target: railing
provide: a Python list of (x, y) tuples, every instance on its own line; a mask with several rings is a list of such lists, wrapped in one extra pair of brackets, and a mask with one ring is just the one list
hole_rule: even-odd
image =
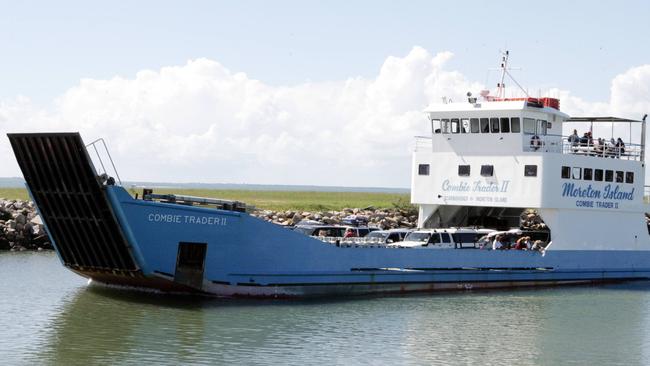
[(588, 141), (584, 142), (578, 141), (569, 142), (569, 136), (562, 136), (562, 152), (565, 154), (570, 154), (622, 159), (638, 161), (641, 156), (642, 146), (638, 144), (634, 144), (630, 143), (625, 145), (616, 146), (616, 144), (611, 142), (602, 141), (598, 144), (598, 140), (594, 141)]
[[(596, 141), (582, 143), (579, 141), (573, 142), (569, 142), (569, 136), (555, 135), (550, 134), (544, 135), (539, 135), (523, 133), (523, 151), (530, 152), (544, 152), (568, 154), (591, 156), (609, 158), (614, 158), (637, 161), (641, 159), (642, 153), (642, 145), (630, 143), (617, 147), (615, 143), (601, 141), (601, 145)], [(432, 137), (424, 136), (415, 136), (415, 151), (431, 151), (433, 147)]]
[[(120, 185), (122, 185), (122, 182), (106, 144), (103, 138), (100, 138), (86, 145), (86, 148), (92, 161), (96, 171), (100, 175), (105, 174), (108, 180), (111, 176), (107, 170), (99, 150), (98, 150), (97, 146), (100, 142), (103, 149), (103, 153), (106, 157), (107, 163), (110, 162), (110, 167), (112, 168), (112, 172), (117, 179)], [(95, 155), (93, 155), (90, 151), (90, 146), (95, 151)], [(99, 166), (101, 166), (101, 171), (98, 171), (98, 165), (95, 163), (99, 163)], [(95, 162), (95, 156), (96, 155), (96, 160)]]

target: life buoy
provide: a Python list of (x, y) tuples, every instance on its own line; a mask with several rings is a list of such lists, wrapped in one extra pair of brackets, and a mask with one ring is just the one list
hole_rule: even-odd
[(539, 137), (540, 136), (535, 135), (533, 136), (532, 137), (530, 143), (531, 147), (535, 150), (539, 149), (541, 147), (542, 143)]

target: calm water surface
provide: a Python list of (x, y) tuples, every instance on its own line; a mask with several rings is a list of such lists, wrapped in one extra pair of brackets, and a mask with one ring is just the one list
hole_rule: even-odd
[(194, 364), (301, 365), (323, 364), (359, 365), (446, 364), (459, 365), (650, 365), (650, 283), (605, 286), (463, 293), (347, 300), (309, 301), (230, 301), (191, 297), (171, 297), (87, 286), (86, 281), (63, 268), (53, 253), (0, 253), (0, 364), (118, 365), (123, 364)]

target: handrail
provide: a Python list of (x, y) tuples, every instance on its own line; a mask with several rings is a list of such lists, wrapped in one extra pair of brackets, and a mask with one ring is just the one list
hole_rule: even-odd
[(100, 141), (103, 146), (106, 154), (120, 185), (122, 185), (122, 182), (111, 155), (103, 138), (99, 138), (86, 145), (86, 148), (92, 146), (96, 154), (104, 174), (108, 174), (96, 145)]

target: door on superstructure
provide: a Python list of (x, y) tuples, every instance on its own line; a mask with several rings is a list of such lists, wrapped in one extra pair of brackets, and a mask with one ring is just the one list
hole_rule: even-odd
[(201, 289), (203, 284), (205, 264), (205, 260), (207, 249), (207, 244), (205, 243), (180, 242), (178, 246), (178, 251), (174, 281), (181, 284), (194, 288)]

